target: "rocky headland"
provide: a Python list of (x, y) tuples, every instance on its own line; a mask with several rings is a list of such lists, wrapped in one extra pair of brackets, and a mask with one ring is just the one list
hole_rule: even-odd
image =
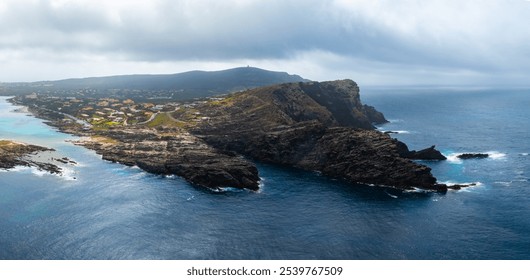
[(57, 161), (63, 163), (74, 163), (66, 158), (61, 158), (57, 159), (53, 158), (42, 160), (38, 155), (43, 152), (53, 151), (55, 150), (49, 148), (6, 140), (0, 140), (0, 169), (4, 169), (6, 170), (14, 168), (18, 166), (35, 167), (41, 170), (54, 174), (61, 174), (61, 168), (52, 162)]
[[(202, 139), (212, 146), (224, 151), (233, 151), (259, 161), (297, 167), (307, 170), (318, 171), (327, 176), (344, 179), (353, 183), (370, 184), (404, 189), (419, 188), (440, 191), (445, 191), (448, 187), (438, 183), (431, 173), (429, 167), (417, 163), (409, 159), (442, 159), (442, 155), (432, 147), (420, 152), (409, 151), (406, 145), (384, 133), (375, 130), (373, 125), (386, 122), (383, 114), (370, 107), (361, 103), (358, 85), (350, 79), (331, 82), (292, 83), (256, 89), (232, 95), (218, 102), (209, 102), (195, 108), (205, 120), (190, 128), (191, 133)], [(186, 117), (178, 112), (173, 115), (177, 119)]]
[[(374, 125), (386, 122), (384, 116), (373, 107), (362, 104), (357, 84), (349, 79), (329, 82), (300, 82), (283, 84), (253, 89), (220, 97), (178, 106), (172, 112), (158, 112), (143, 123), (131, 124), (125, 121), (120, 125), (90, 127), (68, 119), (63, 114), (42, 106), (35, 106), (35, 99), (16, 98), (16, 103), (28, 106), (32, 113), (48, 120), (50, 124), (67, 133), (84, 136), (76, 143), (94, 150), (107, 160), (141, 168), (151, 173), (167, 175), (173, 174), (181, 176), (193, 184), (213, 189), (231, 187), (255, 190), (259, 188), (259, 172), (252, 160), (295, 167), (307, 170), (318, 171), (327, 176), (343, 179), (349, 182), (407, 189), (418, 188), (443, 192), (449, 188), (445, 185), (437, 183), (429, 168), (412, 160), (439, 160), (446, 159), (433, 146), (422, 151), (410, 151), (405, 144), (375, 129)], [(70, 112), (69, 117), (82, 118), (82, 112)]]

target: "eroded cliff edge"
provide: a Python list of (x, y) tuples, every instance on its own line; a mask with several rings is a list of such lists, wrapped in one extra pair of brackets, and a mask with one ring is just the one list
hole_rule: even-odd
[[(446, 186), (438, 184), (429, 167), (414, 162), (406, 158), (408, 150), (404, 144), (374, 129), (373, 124), (386, 122), (384, 115), (371, 107), (361, 103), (358, 85), (350, 79), (330, 82), (293, 83), (256, 89), (232, 95), (216, 102), (209, 102), (195, 108), (206, 120), (190, 128), (190, 132), (215, 148), (225, 151), (233, 151), (259, 161), (292, 166), (308, 170), (318, 171), (325, 175), (346, 180), (353, 183), (371, 184), (405, 189), (420, 188), (441, 191), (446, 190)], [(176, 112), (173, 117), (181, 119), (186, 117)]]

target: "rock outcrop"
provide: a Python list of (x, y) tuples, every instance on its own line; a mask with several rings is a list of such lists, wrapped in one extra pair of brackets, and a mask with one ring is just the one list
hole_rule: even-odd
[(31, 156), (46, 151), (54, 151), (51, 149), (39, 146), (21, 143), (16, 142), (8, 140), (0, 140), (0, 169), (11, 169), (17, 166), (35, 167), (42, 170), (55, 174), (61, 174), (61, 169), (57, 165), (53, 164), (49, 161), (41, 161), (34, 158)]
[(94, 150), (106, 160), (130, 166), (137, 166), (150, 173), (164, 175), (177, 175), (196, 185), (213, 189), (224, 187), (231, 187), (257, 190), (259, 182), (258, 170), (255, 165), (241, 157), (231, 154), (221, 152), (204, 143), (204, 141), (183, 131), (169, 135), (160, 135), (152, 130), (135, 128), (137, 129), (115, 129), (98, 133), (98, 136), (86, 137), (75, 143)]
[(399, 155), (404, 158), (412, 159), (417, 160), (445, 160), (447, 159), (440, 151), (436, 150), (434, 145), (428, 148), (418, 151), (412, 150), (411, 152), (408, 148), (406, 144), (398, 140), (395, 140)]
[[(351, 79), (333, 82), (317, 83), (294, 83), (262, 88), (232, 95), (221, 102), (211, 102), (194, 108), (209, 120), (193, 127), (190, 131), (212, 146), (224, 151), (234, 151), (259, 161), (298, 167), (303, 169), (319, 171), (328, 176), (345, 179), (351, 182), (389, 186), (403, 189), (418, 188), (446, 191), (446, 186), (437, 184), (428, 167), (416, 163), (401, 155), (406, 151), (411, 156), (418, 153), (400, 145), (400, 142), (381, 132), (374, 130), (372, 123), (386, 121), (381, 113), (361, 103), (357, 86)], [(426, 155), (434, 149), (424, 152), (420, 151), (420, 155)], [(174, 117), (178, 119), (183, 117), (177, 113)]]
[(489, 156), (489, 154), (481, 153), (465, 153), (457, 156), (458, 158), (463, 159), (479, 159), (488, 158)]

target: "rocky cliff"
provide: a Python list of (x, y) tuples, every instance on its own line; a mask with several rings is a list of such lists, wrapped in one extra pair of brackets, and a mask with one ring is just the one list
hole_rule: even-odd
[[(226, 151), (234, 151), (256, 160), (297, 167), (308, 170), (319, 171), (326, 175), (347, 180), (354, 183), (375, 184), (407, 189), (415, 187), (445, 191), (445, 186), (437, 184), (428, 167), (415, 163), (402, 155), (418, 155), (414, 152), (409, 152), (405, 145), (385, 134), (373, 129), (373, 123), (386, 122), (384, 116), (374, 108), (361, 104), (358, 85), (350, 79), (332, 82), (292, 83), (262, 88), (232, 95), (221, 101), (210, 102), (195, 108), (204, 116), (206, 120), (191, 128), (191, 132), (214, 147)], [(182, 114), (176, 113), (175, 118), (183, 118)]]

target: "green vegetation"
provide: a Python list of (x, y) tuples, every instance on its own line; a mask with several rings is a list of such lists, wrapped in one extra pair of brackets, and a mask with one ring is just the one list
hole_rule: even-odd
[(147, 122), (147, 126), (152, 128), (155, 127), (163, 126), (170, 127), (184, 127), (186, 123), (184, 122), (174, 120), (169, 114), (170, 113), (160, 113), (156, 115), (156, 116), (153, 120), (148, 123)]
[(93, 128), (95, 130), (107, 130), (111, 127), (121, 125), (121, 123), (115, 122), (113, 121), (104, 120), (100, 121), (92, 122)]
[(233, 105), (236, 100), (237, 96), (236, 94), (231, 94), (226, 97), (220, 100), (213, 100), (208, 102), (209, 105), (216, 106), (229, 106)]

